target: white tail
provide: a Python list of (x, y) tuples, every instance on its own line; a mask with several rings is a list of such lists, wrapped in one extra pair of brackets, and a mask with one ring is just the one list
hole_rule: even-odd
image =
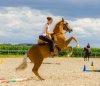
[(23, 70), (27, 68), (27, 57), (28, 59), (27, 53), (26, 53), (21, 64), (16, 68), (16, 71), (21, 70)]
[(23, 59), (23, 63), (26, 62), (27, 64), (27, 57), (28, 59), (27, 53), (26, 53)]

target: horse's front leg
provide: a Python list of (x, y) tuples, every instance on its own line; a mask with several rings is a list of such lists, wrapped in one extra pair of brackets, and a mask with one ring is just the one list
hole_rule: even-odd
[(76, 47), (79, 47), (79, 43), (75, 37), (73, 36), (67, 40), (66, 41), (67, 47), (69, 43), (73, 40), (76, 42)]
[(60, 50), (62, 51), (69, 50), (70, 52), (65, 56), (70, 57), (72, 55), (73, 51), (73, 47), (71, 46), (65, 46), (65, 47)]
[(71, 52), (67, 54), (67, 57), (70, 57), (73, 53), (73, 47), (71, 46), (67, 46), (67, 50), (68, 48)]

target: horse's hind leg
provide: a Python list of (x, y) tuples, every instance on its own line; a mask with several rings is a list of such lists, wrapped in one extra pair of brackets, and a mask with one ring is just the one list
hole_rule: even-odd
[(88, 58), (84, 57), (84, 61), (87, 61), (87, 59)]
[(85, 58), (84, 56), (84, 60), (85, 62)]
[(84, 61), (87, 61), (87, 58), (85, 53), (84, 57)]
[(89, 54), (88, 56), (88, 62), (89, 60)]
[(39, 60), (38, 62), (34, 63), (34, 66), (32, 70), (39, 80), (45, 80), (39, 75), (38, 70), (41, 65), (43, 60)]

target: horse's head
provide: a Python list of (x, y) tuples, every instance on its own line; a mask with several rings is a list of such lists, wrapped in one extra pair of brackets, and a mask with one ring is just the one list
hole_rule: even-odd
[(55, 26), (53, 30), (54, 33), (63, 33), (65, 31), (71, 33), (73, 31), (69, 26), (68, 22), (63, 19), (65, 18), (62, 18), (62, 20), (58, 22)]
[(62, 18), (61, 23), (62, 21), (63, 29), (64, 30), (67, 32), (71, 33), (73, 31), (70, 27), (68, 22), (63, 19), (65, 18)]

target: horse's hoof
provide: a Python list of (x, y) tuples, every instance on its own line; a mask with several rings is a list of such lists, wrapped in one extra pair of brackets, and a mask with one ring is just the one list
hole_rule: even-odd
[(67, 56), (68, 57), (70, 57), (69, 53)]
[(76, 48), (79, 48), (79, 44), (78, 45), (77, 43)]

